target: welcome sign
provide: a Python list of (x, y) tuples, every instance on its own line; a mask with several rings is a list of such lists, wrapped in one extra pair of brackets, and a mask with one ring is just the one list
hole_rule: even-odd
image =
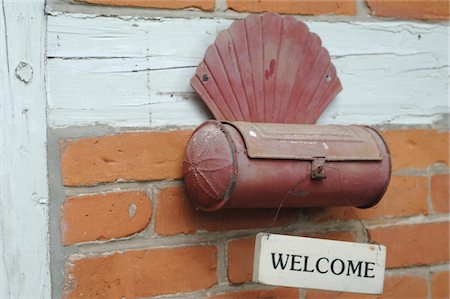
[(258, 233), (256, 241), (254, 260), (253, 278), (255, 282), (272, 285), (302, 288), (308, 288), (359, 293), (378, 294), (383, 293), (386, 253), (386, 248), (380, 245), (346, 242), (291, 236), (262, 233)]

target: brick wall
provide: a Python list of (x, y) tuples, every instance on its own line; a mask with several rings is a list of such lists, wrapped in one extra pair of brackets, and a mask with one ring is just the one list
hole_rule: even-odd
[[(410, 126), (390, 126), (380, 128), (392, 155), (393, 176), (386, 194), (377, 206), (366, 210), (343, 208), (315, 209), (283, 209), (269, 231), (294, 235), (360, 242), (366, 242), (369, 238), (354, 213), (363, 221), (374, 240), (387, 246), (387, 272), (384, 295), (378, 296), (365, 296), (342, 293), (263, 286), (251, 282), (255, 234), (266, 228), (273, 220), (276, 211), (271, 209), (225, 210), (209, 214), (195, 210), (184, 194), (181, 168), (184, 150), (193, 128), (184, 127), (153, 130), (126, 128), (107, 130), (99, 134), (95, 127), (82, 129), (86, 137), (78, 138), (77, 129), (52, 134), (58, 145), (56, 150), (57, 170), (50, 174), (52, 181), (63, 186), (62, 203), (57, 207), (56, 224), (60, 236), (53, 259), (53, 277), (63, 276), (62, 298), (145, 298), (157, 296), (176, 298), (448, 298), (449, 264), (449, 129), (414, 124)], [(180, 10), (193, 8), (213, 12), (236, 13), (276, 11), (287, 14), (306, 15), (332, 14), (352, 21), (372, 14), (374, 22), (380, 17), (433, 21), (449, 19), (449, 1), (433, 1), (329, 0), (280, 1), (270, 0), (251, 1), (229, 0), (225, 1), (203, 0), (195, 1), (89, 0), (88, 3)], [(91, 128), (96, 137), (89, 137)]]
[[(181, 180), (181, 155), (191, 131), (177, 130), (115, 134), (108, 136), (61, 141), (61, 164), (64, 184), (72, 189), (82, 188), (84, 195), (68, 196), (61, 208), (61, 222), (62, 242), (67, 246), (92, 241), (92, 253), (67, 257), (65, 291), (68, 298), (88, 297), (137, 298), (171, 294), (186, 293), (217, 298), (235, 298), (239, 295), (216, 295), (223, 293), (242, 292), (242, 298), (263, 298), (268, 295), (277, 298), (298, 298), (298, 290), (278, 288), (262, 288), (251, 283), (254, 234), (273, 222), (274, 210), (269, 209), (245, 210), (225, 210), (210, 214), (196, 211), (185, 195)], [(448, 186), (449, 180), (448, 131), (402, 129), (381, 131), (392, 153), (394, 174), (388, 190), (382, 201), (374, 208), (363, 210), (353, 209), (369, 228), (372, 238), (388, 248), (387, 266), (388, 270), (384, 298), (396, 298), (419, 294), (424, 299), (427, 293), (440, 294), (447, 289), (449, 251), (448, 247), (449, 225), (449, 201)], [(283, 209), (271, 231), (298, 235), (350, 241), (365, 242), (368, 238), (348, 207), (323, 209)], [(306, 298), (346, 296), (307, 290)], [(95, 184), (106, 184), (99, 193)]]

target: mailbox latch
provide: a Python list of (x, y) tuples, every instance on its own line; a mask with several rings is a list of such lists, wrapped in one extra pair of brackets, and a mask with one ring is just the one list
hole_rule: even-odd
[(312, 161), (311, 168), (311, 179), (316, 180), (320, 180), (326, 178), (325, 169), (324, 170), (325, 161), (325, 157), (314, 157)]

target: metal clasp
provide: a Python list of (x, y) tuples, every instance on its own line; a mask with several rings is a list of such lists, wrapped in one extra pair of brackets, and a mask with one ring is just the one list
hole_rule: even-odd
[(311, 179), (316, 180), (320, 180), (326, 178), (325, 169), (325, 157), (314, 157), (311, 164)]

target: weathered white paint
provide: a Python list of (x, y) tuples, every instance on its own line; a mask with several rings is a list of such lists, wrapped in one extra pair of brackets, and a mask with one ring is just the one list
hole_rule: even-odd
[(373, 294), (383, 294), (386, 256), (386, 246), (379, 245), (347, 242), (263, 233), (258, 233), (256, 239), (254, 258), (253, 281), (265, 284), (301, 288), (309, 288), (326, 290)]
[(205, 120), (207, 116), (198, 106), (199, 100), (195, 100), (193, 92), (189, 85), (189, 80), (195, 67), (172, 68), (149, 71), (148, 59), (142, 58), (114, 59), (65, 60), (61, 59), (48, 59), (49, 78), (48, 76), (49, 97), (50, 117), (50, 122), (53, 123), (56, 110), (59, 125), (90, 124), (93, 120), (103, 123), (109, 123), (113, 120), (122, 126), (141, 126), (173, 124), (183, 124), (187, 125)]
[[(48, 51), (48, 81), (49, 121), (51, 126), (89, 125), (99, 123), (115, 126), (130, 126), (195, 125), (208, 118), (209, 114), (198, 110), (198, 100), (188, 83), (209, 44), (213, 42), (218, 32), (228, 27), (232, 21), (223, 19), (163, 19), (151, 20), (96, 17), (77, 15), (49, 16)], [(447, 40), (449, 36), (448, 25), (407, 22), (308, 22), (310, 29), (320, 35), (324, 45), (331, 53), (344, 89), (320, 118), (318, 123), (403, 124), (429, 124), (439, 119), (443, 113), (448, 113), (448, 55)]]
[(46, 106), (44, 77), (45, 29), (44, 0), (34, 1), (0, 1), (0, 131), (0, 172), (1, 176), (0, 185), (0, 298), (50, 298), (50, 284), (48, 230), (48, 194), (46, 152)]

